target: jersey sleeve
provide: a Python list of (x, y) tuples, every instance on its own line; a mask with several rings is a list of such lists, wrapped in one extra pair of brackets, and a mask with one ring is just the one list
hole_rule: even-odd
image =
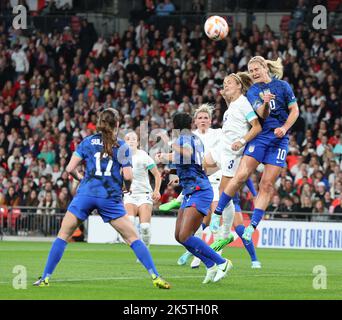
[(126, 143), (122, 143), (119, 148), (117, 156), (118, 160), (122, 167), (132, 167), (132, 152), (128, 145)]
[(297, 102), (297, 100), (295, 96), (291, 87), (288, 82), (284, 81), (283, 83), (284, 83), (285, 98), (288, 107)]
[(152, 158), (146, 153), (144, 155), (144, 165), (146, 170), (150, 170), (154, 168), (156, 165), (156, 164)]
[(86, 154), (85, 149), (86, 140), (84, 140), (86, 139), (82, 140), (80, 144), (78, 145), (76, 150), (75, 150), (73, 154), (82, 159), (85, 159), (86, 158)]
[(256, 110), (260, 107), (262, 106), (263, 102), (261, 98), (260, 97), (258, 88), (252, 86), (247, 92), (247, 98), (253, 109)]
[(257, 114), (255, 112), (249, 102), (245, 101), (247, 102), (243, 104), (241, 109), (243, 113), (243, 115), (248, 122), (250, 122), (258, 118)]

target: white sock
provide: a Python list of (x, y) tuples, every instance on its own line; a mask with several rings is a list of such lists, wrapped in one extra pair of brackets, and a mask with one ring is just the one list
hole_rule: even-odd
[(235, 208), (232, 200), (231, 199), (229, 203), (223, 211), (222, 216), (223, 223), (222, 228), (222, 236), (223, 238), (227, 238), (229, 236), (234, 219), (235, 213)]
[(151, 232), (150, 223), (141, 223), (140, 226), (140, 232), (141, 238), (144, 243), (147, 247), (150, 245), (151, 237)]
[(178, 197), (177, 196), (176, 200), (181, 203), (183, 201), (184, 197), (184, 196), (181, 192)]

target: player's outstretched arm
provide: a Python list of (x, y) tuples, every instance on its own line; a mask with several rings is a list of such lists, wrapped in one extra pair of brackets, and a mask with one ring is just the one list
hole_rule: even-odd
[(131, 185), (133, 180), (133, 174), (132, 167), (128, 166), (129, 167), (123, 167), (122, 170), (123, 177), (125, 188), (127, 192), (130, 192)]
[(152, 200), (154, 201), (158, 201), (160, 198), (161, 197), (160, 192), (161, 180), (161, 176), (159, 171), (155, 165), (151, 170), (150, 170), (154, 177), (155, 181), (155, 187), (152, 196)]

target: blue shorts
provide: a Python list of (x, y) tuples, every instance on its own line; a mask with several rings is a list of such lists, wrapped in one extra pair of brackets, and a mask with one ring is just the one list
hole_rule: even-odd
[(288, 141), (289, 141), (287, 137), (283, 138), (277, 138), (272, 131), (267, 136), (259, 135), (248, 143), (245, 148), (244, 154), (254, 158), (259, 162), (264, 164), (268, 164), (281, 167), (286, 167), (286, 158), (288, 151)]
[(67, 210), (73, 214), (79, 219), (83, 221), (87, 219), (91, 212), (95, 209), (97, 209), (99, 214), (105, 223), (110, 222), (110, 221), (121, 217), (127, 215), (122, 201), (118, 201), (111, 199), (101, 198), (82, 195), (76, 195), (73, 199), (69, 205)]
[(187, 195), (185, 195), (182, 203), (180, 209), (184, 209), (188, 207), (193, 207), (197, 209), (200, 213), (206, 216), (207, 215), (209, 211), (214, 197), (214, 193), (211, 187), (210, 189), (195, 191), (194, 193)]

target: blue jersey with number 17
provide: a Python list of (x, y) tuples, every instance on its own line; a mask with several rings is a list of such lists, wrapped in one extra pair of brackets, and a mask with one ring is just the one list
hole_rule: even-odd
[(202, 162), (204, 155), (204, 146), (202, 142), (199, 137), (193, 134), (187, 135), (182, 135), (176, 140), (175, 144), (181, 147), (188, 148), (192, 150), (191, 157), (187, 158), (181, 154), (175, 153), (174, 163), (176, 167), (180, 183), (183, 189), (183, 194), (188, 195), (194, 193), (195, 191), (211, 189), (212, 188), (207, 176), (204, 171), (202, 167)]
[(118, 147), (113, 147), (113, 156), (111, 158), (104, 154), (101, 160), (101, 152), (103, 149), (102, 134), (97, 134), (86, 137), (80, 144), (74, 154), (79, 157), (85, 160), (86, 166), (84, 177), (81, 182), (76, 195), (85, 195), (93, 197), (111, 199), (119, 201), (122, 200), (122, 191), (123, 179), (121, 171), (122, 168), (132, 166), (131, 152), (127, 144), (123, 140), (118, 140)]

